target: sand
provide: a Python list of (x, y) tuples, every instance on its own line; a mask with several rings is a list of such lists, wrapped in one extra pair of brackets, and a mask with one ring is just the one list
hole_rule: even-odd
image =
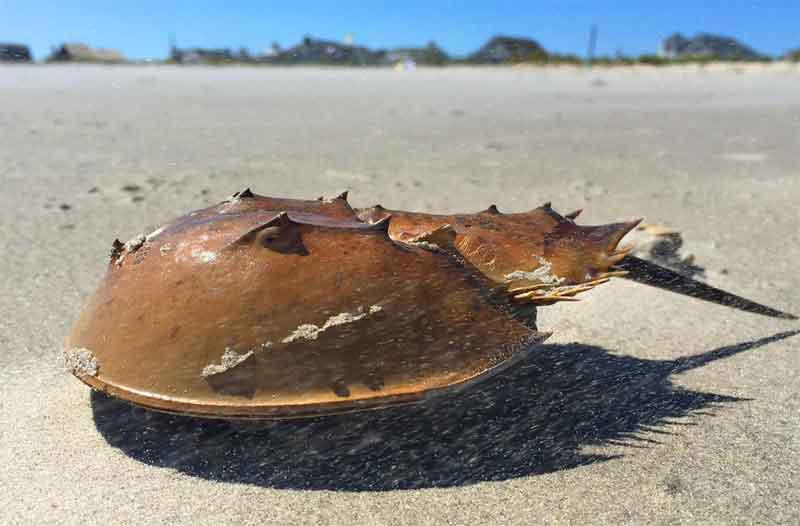
[(427, 407), (246, 429), (148, 413), (97, 395), (60, 369), (57, 359), (64, 336), (104, 271), (112, 241), (151, 231), (173, 217), (217, 201), (247, 186), (262, 194), (309, 198), (351, 190), (351, 203), (444, 212), (481, 209), (496, 202), (501, 210), (520, 211), (550, 200), (558, 210), (586, 209), (581, 220), (590, 224), (639, 216), (678, 229), (711, 283), (784, 310), (799, 312), (800, 192), (797, 157), (800, 133), (800, 69), (789, 66), (646, 68), (581, 70), (571, 68), (457, 69), (405, 72), (378, 70), (51, 66), (0, 66), (0, 471), (0, 523), (7, 524), (745, 524), (797, 524), (800, 520), (800, 341), (799, 324), (738, 312), (618, 280), (591, 292), (582, 303), (542, 308), (539, 327), (555, 335), (520, 366), (470, 392)]

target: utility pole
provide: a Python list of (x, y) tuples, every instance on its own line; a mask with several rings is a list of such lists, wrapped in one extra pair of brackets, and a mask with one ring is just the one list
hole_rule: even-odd
[(597, 25), (593, 24), (590, 29), (589, 40), (588, 44), (587, 57), (587, 66), (591, 67), (593, 63), (598, 35)]
[(177, 48), (176, 39), (174, 33), (169, 33), (169, 49), (170, 47), (169, 55), (169, 59), (174, 60), (178, 60), (177, 53)]

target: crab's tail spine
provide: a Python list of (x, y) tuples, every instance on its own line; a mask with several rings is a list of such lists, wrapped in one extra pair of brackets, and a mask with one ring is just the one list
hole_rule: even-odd
[(771, 308), (695, 280), (663, 267), (628, 254), (612, 268), (626, 271), (625, 278), (666, 290), (752, 313), (789, 320), (798, 320), (797, 316)]

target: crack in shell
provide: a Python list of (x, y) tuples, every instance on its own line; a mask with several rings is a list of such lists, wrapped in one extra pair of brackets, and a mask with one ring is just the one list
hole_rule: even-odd
[(150, 241), (166, 230), (166, 226), (161, 226), (155, 230), (145, 236), (145, 240), (149, 242)]
[(419, 247), (433, 252), (437, 252), (442, 249), (436, 244), (431, 242), (423, 241), (412, 241), (408, 243), (417, 247)]
[(320, 327), (314, 324), (300, 324), (294, 332), (282, 340), (282, 343), (291, 343), (300, 340), (316, 340), (321, 333), (333, 327), (347, 324), (355, 322), (381, 311), (382, 307), (378, 305), (372, 305), (367, 312), (363, 312), (363, 306), (356, 314), (344, 312), (331, 317)]
[(203, 250), (199, 247), (193, 247), (191, 253), (192, 257), (199, 261), (203, 263), (213, 263), (217, 261), (218, 257), (217, 253), (212, 251), (207, 250)]
[(241, 355), (229, 347), (224, 350), (220, 364), (210, 364), (205, 367), (201, 373), (203, 377), (207, 377), (223, 373), (237, 366), (252, 356), (255, 351), (251, 350)]
[(259, 346), (241, 354), (230, 347), (226, 347), (221, 357), (220, 364), (210, 364), (205, 367), (201, 374), (204, 378), (220, 374), (230, 370), (240, 365), (252, 356), (257, 352), (269, 349), (273, 346), (273, 342), (269, 341)]
[(138, 250), (145, 242), (148, 238), (143, 234), (139, 234), (128, 241), (124, 245), (124, 250), (129, 253)]
[(504, 276), (507, 281), (512, 281), (523, 280), (536, 282), (546, 284), (552, 284), (557, 285), (564, 281), (564, 278), (560, 278), (552, 272), (552, 264), (541, 256), (535, 256), (541, 265), (532, 271), (528, 271), (516, 270)]
[(67, 370), (78, 376), (97, 376), (99, 369), (97, 361), (90, 350), (83, 348), (67, 348), (62, 351), (62, 363)]

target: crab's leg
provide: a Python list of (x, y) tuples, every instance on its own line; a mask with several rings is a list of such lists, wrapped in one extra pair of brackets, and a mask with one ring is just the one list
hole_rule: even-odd
[(666, 290), (745, 311), (778, 318), (796, 320), (797, 316), (774, 309), (692, 279), (668, 269), (633, 256), (629, 255), (617, 263), (614, 268), (626, 272), (625, 278)]
[(574, 285), (538, 284), (525, 286), (509, 287), (508, 292), (515, 301), (525, 301), (540, 305), (549, 305), (561, 301), (580, 301), (575, 296), (581, 293), (589, 291), (599, 285), (610, 281), (611, 277), (623, 276), (628, 273), (625, 271), (613, 271), (600, 274), (595, 279)]
[(528, 302), (537, 305), (549, 305), (561, 301), (579, 301), (576, 295), (593, 289), (598, 284), (608, 281), (607, 278), (581, 284), (568, 286), (561, 286), (550, 284), (542, 284), (514, 289), (508, 291), (511, 295), (513, 300), (520, 302)]
[(611, 277), (625, 275), (627, 272), (613, 272), (611, 273), (604, 273), (600, 275), (595, 279), (588, 281), (567, 286), (554, 284), (542, 283), (512, 287), (508, 288), (508, 292), (513, 295), (522, 295), (531, 292), (538, 292), (538, 294), (543, 294), (546, 292), (557, 292), (561, 295), (565, 295), (569, 292), (579, 293), (592, 288), (597, 285), (609, 282)]

